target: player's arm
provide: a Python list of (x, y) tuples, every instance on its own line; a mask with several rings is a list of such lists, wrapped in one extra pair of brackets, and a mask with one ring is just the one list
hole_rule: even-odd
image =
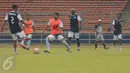
[(44, 32), (48, 30), (50, 26), (50, 19), (47, 25), (46, 25), (42, 32)]
[(20, 14), (18, 14), (17, 19), (18, 17), (19, 21), (27, 27), (29, 28), (29, 27), (23, 20)]
[(79, 28), (81, 31), (82, 24), (80, 16), (78, 14), (77, 21), (78, 19)]
[(3, 32), (4, 27), (7, 21), (8, 20), (5, 20), (1, 28), (1, 32)]
[(34, 22), (32, 20), (32, 28), (35, 33), (35, 31)]
[(8, 14), (6, 14), (4, 22), (1, 28), (1, 32), (3, 32), (4, 27), (8, 19)]
[(63, 24), (61, 20), (60, 24), (60, 28), (59, 33), (63, 31)]
[(113, 20), (112, 25), (112, 30), (115, 31), (116, 30), (114, 26), (115, 26), (115, 20)]
[(98, 26), (96, 24), (94, 30), (97, 34), (98, 34), (97, 30), (96, 30)]

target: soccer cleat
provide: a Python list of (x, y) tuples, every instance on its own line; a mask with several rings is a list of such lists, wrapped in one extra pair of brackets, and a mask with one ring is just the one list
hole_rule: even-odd
[(30, 48), (27, 48), (28, 51)]
[(80, 49), (77, 49), (77, 51), (80, 51)]
[(65, 51), (69, 51), (67, 52), (72, 53), (72, 51), (68, 49)]
[(68, 49), (65, 51), (70, 51)]
[(25, 45), (21, 44), (20, 45), (21, 47), (25, 49), (27, 49), (27, 47)]
[(13, 54), (18, 55), (20, 55), (16, 52)]
[(48, 50), (44, 50), (45, 53), (50, 53), (50, 51)]

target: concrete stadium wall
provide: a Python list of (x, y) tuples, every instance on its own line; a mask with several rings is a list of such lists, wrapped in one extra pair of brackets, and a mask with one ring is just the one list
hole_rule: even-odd
[[(95, 34), (93, 33), (88, 34), (90, 33), (81, 33), (80, 38), (81, 43), (85, 43), (92, 44), (95, 42)], [(40, 34), (36, 35), (35, 33), (32, 38), (32, 43), (44, 43), (44, 40), (48, 34), (41, 34), (43, 35)], [(13, 42), (12, 39), (11, 35), (2, 35), (4, 36), (0, 36), (0, 43), (12, 43)], [(112, 43), (113, 39), (113, 34), (104, 34), (104, 38), (106, 43)], [(123, 43), (128, 44), (130, 43), (130, 34), (123, 34)], [(58, 40), (54, 40), (56, 41), (52, 41), (52, 43), (60, 43), (60, 41)], [(72, 43), (76, 43), (75, 39), (73, 37)], [(64, 34), (64, 37), (67, 38), (67, 34)], [(19, 40), (21, 40), (20, 38)]]

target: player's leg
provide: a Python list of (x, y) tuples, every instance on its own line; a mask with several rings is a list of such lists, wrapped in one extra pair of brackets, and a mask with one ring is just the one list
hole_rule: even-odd
[(95, 43), (95, 49), (97, 49), (98, 42), (100, 37), (99, 38), (99, 34), (96, 34), (95, 37), (96, 38)]
[(70, 46), (71, 44), (71, 39), (73, 38), (73, 34), (75, 34), (71, 31), (69, 31), (68, 34), (68, 38), (67, 42)]
[(100, 35), (101, 40), (102, 42), (102, 46), (103, 44), (104, 49), (108, 49), (108, 47), (106, 47), (106, 46), (103, 35)]
[(28, 34), (27, 37), (28, 37), (27, 44), (27, 50), (31, 49), (30, 48), (32, 36), (32, 34)]
[(113, 40), (113, 50), (115, 47), (117, 39), (118, 41), (118, 36), (116, 35), (114, 35)]
[(25, 49), (27, 49), (27, 46), (24, 44), (27, 39), (28, 41), (28, 38), (23, 31), (20, 32), (16, 34), (21, 38), (22, 38), (22, 40), (20, 44), (20, 46), (24, 48)]
[(17, 34), (12, 34), (13, 41), (14, 53), (17, 54), (18, 54), (17, 49)]
[(58, 40), (59, 40), (65, 45), (70, 53), (71, 53), (71, 50), (69, 44), (67, 43), (62, 35), (59, 35), (57, 36)]
[(121, 51), (122, 49), (122, 34), (119, 34), (118, 36), (119, 42), (120, 47), (119, 45), (120, 49)]
[(97, 47), (98, 41), (96, 39), (95, 44), (95, 49), (97, 49)]
[(45, 39), (46, 47), (47, 45), (48, 50), (44, 50), (44, 52), (49, 53), (50, 53), (51, 50), (50, 46), (50, 42), (48, 41), (53, 41), (55, 38), (55, 36), (50, 34), (51, 35), (48, 35)]
[(74, 33), (76, 40), (77, 44), (77, 48), (78, 46), (77, 50), (80, 51), (80, 41), (79, 36), (79, 32), (75, 32), (77, 33)]

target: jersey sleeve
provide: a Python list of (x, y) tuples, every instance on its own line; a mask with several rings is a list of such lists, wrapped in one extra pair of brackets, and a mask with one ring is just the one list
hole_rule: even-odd
[(115, 25), (115, 20), (113, 20), (112, 25)]
[(34, 21), (32, 21), (32, 26), (34, 26)]
[(123, 26), (123, 21), (121, 21), (121, 26)]
[(23, 20), (20, 14), (18, 14), (17, 19), (18, 17), (19, 21)]
[(51, 21), (50, 19), (47, 25), (50, 25)]
[(8, 20), (8, 14), (6, 14), (5, 19), (6, 20)]
[(81, 18), (78, 14), (77, 19), (79, 21), (81, 21)]
[(60, 26), (62, 29), (63, 25), (62, 20), (60, 23)]

